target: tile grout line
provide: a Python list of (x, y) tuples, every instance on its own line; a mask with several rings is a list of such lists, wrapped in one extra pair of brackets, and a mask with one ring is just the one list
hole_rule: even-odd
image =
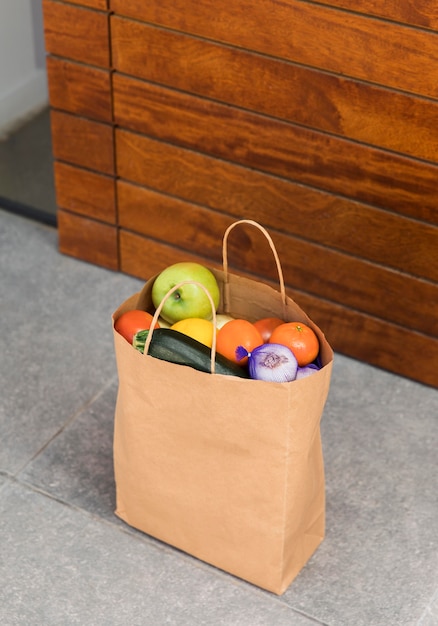
[[(269, 592), (214, 566), (178, 549), (173, 546), (126, 525), (119, 525), (85, 509), (60, 498), (31, 483), (21, 480), (16, 476), (8, 474), (0, 474), (5, 476), (12, 483), (35, 494), (39, 495), (78, 513), (86, 516), (90, 521), (100, 523), (116, 531), (121, 532), (148, 547), (167, 554), (177, 557), (199, 569), (205, 569), (218, 577), (226, 580), (237, 586), (244, 585), (251, 593), (266, 599), (273, 601), (294, 613), (314, 622), (316, 626), (329, 626), (329, 624), (307, 613), (284, 602), (281, 597)], [(0, 490), (8, 484), (7, 480), (4, 485), (0, 486)]]
[(37, 495), (42, 496), (75, 512), (84, 515), (89, 519), (130, 537), (148, 547), (179, 558), (197, 568), (206, 570), (236, 586), (244, 585), (250, 593), (254, 594), (264, 599), (268, 599), (290, 611), (315, 623), (315, 626), (329, 626), (329, 624), (322, 621), (318, 618), (290, 605), (278, 596), (214, 566), (178, 549), (173, 546), (140, 531), (132, 532), (131, 527), (117, 524), (75, 504), (66, 501), (31, 483), (22, 480), (11, 474), (3, 474), (7, 480), (0, 487), (0, 491), (10, 482)]
[(30, 464), (60, 435), (74, 422), (76, 418), (95, 403), (103, 394), (117, 379), (117, 375), (113, 375), (108, 382), (99, 389), (89, 400), (82, 404), (80, 408), (79, 408), (71, 414), (57, 431), (34, 453), (31, 457), (27, 459), (23, 465), (11, 475), (19, 481), (18, 477), (26, 468)]

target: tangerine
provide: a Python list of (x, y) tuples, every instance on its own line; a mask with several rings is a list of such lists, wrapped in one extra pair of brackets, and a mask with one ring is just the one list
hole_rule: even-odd
[(307, 365), (313, 361), (317, 356), (319, 352), (319, 341), (315, 332), (307, 325), (301, 322), (287, 322), (276, 327), (273, 331), (269, 340), (270, 343), (278, 343), (287, 346), (294, 354), (300, 367)]
[(242, 360), (238, 361), (236, 355), (236, 347), (243, 346), (249, 353), (258, 346), (264, 343), (260, 333), (252, 323), (244, 319), (237, 318), (228, 322), (219, 329), (217, 337), (217, 352), (232, 361), (241, 365), (245, 365), (249, 359), (245, 356)]

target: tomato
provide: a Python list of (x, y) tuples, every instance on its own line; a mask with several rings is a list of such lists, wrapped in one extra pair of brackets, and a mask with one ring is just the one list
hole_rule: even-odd
[(254, 325), (259, 331), (265, 343), (268, 342), (271, 335), (274, 329), (278, 326), (284, 323), (284, 320), (276, 317), (268, 317), (266, 318), (260, 319), (255, 322)]
[(288, 347), (294, 354), (300, 367), (307, 365), (313, 361), (317, 356), (319, 352), (319, 341), (317, 336), (313, 330), (308, 326), (300, 322), (288, 322), (276, 327), (272, 333), (269, 342), (274, 343), (282, 344)]
[(217, 335), (217, 352), (232, 361), (241, 365), (245, 365), (248, 359), (246, 357), (240, 361), (237, 360), (235, 352), (238, 346), (243, 346), (249, 352), (263, 343), (263, 339), (260, 333), (251, 322), (244, 319), (233, 319), (220, 328)]
[[(140, 310), (132, 310), (124, 313), (115, 321), (115, 330), (121, 334), (128, 342), (132, 344), (134, 335), (141, 330), (147, 330), (150, 328), (153, 317), (150, 313)], [(159, 328), (159, 324), (157, 323), (154, 328)]]

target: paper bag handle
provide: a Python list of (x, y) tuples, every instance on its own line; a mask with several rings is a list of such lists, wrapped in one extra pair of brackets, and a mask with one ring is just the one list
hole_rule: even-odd
[(277, 269), (279, 281), (280, 292), (284, 310), (286, 308), (287, 302), (282, 267), (273, 241), (266, 229), (254, 220), (242, 219), (231, 224), (226, 230), (223, 239), (222, 255), (223, 259), (224, 285), (224, 298), (226, 311), (228, 310), (229, 296), (228, 260), (227, 242), (229, 233), (238, 225), (244, 224), (248, 224), (256, 227), (263, 233), (267, 240), (273, 253)]
[(187, 280), (179, 283), (170, 289), (162, 299), (153, 316), (145, 343), (144, 350), (144, 354), (148, 354), (149, 347), (151, 343), (154, 330), (164, 304), (169, 297), (182, 286), (188, 284), (192, 284), (202, 288), (208, 298), (212, 311), (212, 315), (213, 333), (211, 351), (211, 374), (215, 373), (216, 342), (217, 338), (216, 327), (216, 308), (212, 298), (207, 288), (202, 283), (195, 281)]

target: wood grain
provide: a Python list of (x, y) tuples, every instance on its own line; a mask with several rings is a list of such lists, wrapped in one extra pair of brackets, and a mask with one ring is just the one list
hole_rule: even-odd
[(258, 3), (248, 0), (218, 0), (213, 4), (205, 0), (190, 3), (185, 0), (161, 0), (157, 2), (144, 2), (140, 0), (111, 0), (111, 7), (117, 14), (129, 16), (154, 24), (270, 55), (339, 74), (425, 96), (438, 98), (438, 34), (317, 4), (293, 0), (268, 0)]
[(44, 28), (46, 51), (52, 54), (93, 65), (109, 68), (110, 59), (108, 14), (52, 0), (43, 0)]
[[(285, 280), (289, 286), (347, 306), (355, 309), (432, 335), (438, 332), (436, 312), (438, 308), (438, 286), (425, 281), (420, 283), (414, 278), (326, 248), (283, 233), (270, 230), (282, 262)], [(199, 255), (203, 255), (216, 262), (221, 261), (221, 241), (217, 233), (223, 233), (232, 220), (228, 216), (156, 194), (142, 195), (142, 205), (136, 189), (119, 183), (118, 190), (120, 224), (137, 232), (144, 232), (149, 237)], [(233, 237), (232, 257), (237, 267), (271, 280), (275, 280), (276, 270), (264, 241), (257, 233), (250, 229), (242, 235)]]
[(366, 84), (295, 65), (281, 60), (250, 53), (130, 20), (113, 17), (111, 24), (113, 64), (118, 71), (188, 92), (348, 138), (423, 159), (438, 161), (438, 103)]
[(105, 174), (114, 175), (115, 171), (114, 158), (113, 130), (112, 126), (82, 118), (69, 114), (53, 110), (51, 114), (52, 144), (54, 158)]
[(107, 10), (108, 8), (108, 4), (109, 0), (68, 0), (68, 2), (72, 4), (76, 4), (92, 8), (103, 10)]
[(384, 18), (409, 25), (413, 25), (438, 30), (438, 5), (432, 0), (397, 0), (397, 2), (383, 2), (380, 0), (355, 0), (353, 5), (351, 0), (319, 0), (319, 3), (327, 5), (346, 9), (365, 14)]
[[(340, 251), (432, 281), (438, 282), (438, 263), (434, 262), (438, 245), (438, 232), (436, 227), (336, 197), (209, 158), (199, 157), (187, 151), (145, 140), (148, 147), (140, 159), (142, 165), (138, 182), (144, 187), (119, 180), (117, 184), (120, 225), (128, 229), (146, 235), (161, 229), (157, 237), (163, 241), (172, 236), (174, 219), (189, 213), (199, 239), (204, 232), (211, 232), (210, 215), (206, 208), (223, 211), (226, 217), (239, 219), (250, 206), (252, 218), (264, 224), (267, 228), (285, 232)], [(125, 157), (121, 156), (120, 169), (129, 176), (130, 168), (123, 165)], [(149, 212), (157, 216), (156, 223), (147, 218)], [(189, 226), (183, 223), (180, 230), (186, 234)], [(127, 151), (128, 165), (133, 160)], [(202, 244), (197, 240), (193, 243), (199, 248)]]
[[(227, 225), (239, 217), (253, 218), (269, 229), (280, 255), (288, 291), (322, 328), (337, 351), (438, 387), (438, 44), (438, 9), (428, 0), (390, 2), (334, 0), (267, 0), (255, 4), (249, 0), (196, 0), (43, 0), (52, 120), (61, 252), (144, 278), (177, 261), (193, 259), (217, 267), (221, 262), (221, 237)], [(277, 280), (273, 262), (260, 234), (249, 229), (230, 237), (230, 261), (235, 270), (275, 285)]]
[(139, 131), (157, 139), (324, 190), (435, 223), (438, 215), (437, 194), (438, 166), (360, 144), (296, 125), (238, 109), (180, 92), (116, 74), (113, 80), (114, 115), (116, 123), (123, 127)]
[[(403, 376), (420, 380), (427, 384), (438, 386), (437, 366), (438, 340), (413, 332), (394, 324), (365, 315), (336, 303), (324, 301), (318, 297), (288, 289), (288, 293), (309, 315), (322, 329), (334, 348), (355, 358), (364, 359), (369, 363), (390, 370)], [(158, 242), (121, 229), (120, 238), (121, 271), (146, 280), (171, 263), (186, 260), (191, 260), (207, 264), (211, 267), (219, 267), (219, 264), (208, 263), (208, 259), (200, 255), (189, 254), (164, 243)], [(238, 274), (251, 275), (237, 269)], [(275, 283), (264, 281), (275, 287)]]
[(118, 270), (118, 252), (117, 231), (116, 227), (62, 210), (59, 210), (57, 215), (58, 225), (58, 235), (60, 252), (88, 262), (114, 270)]
[(49, 56), (46, 61), (50, 102), (52, 107), (99, 121), (112, 123), (112, 97), (109, 70), (103, 70)]
[(115, 182), (113, 177), (106, 176), (64, 163), (55, 162), (54, 167), (57, 204), (60, 208), (98, 220), (116, 225), (116, 205)]
[(357, 312), (336, 304), (298, 293), (295, 296), (299, 303), (309, 316), (319, 324), (337, 351), (408, 378), (433, 386), (438, 388), (438, 340), (396, 325)]

